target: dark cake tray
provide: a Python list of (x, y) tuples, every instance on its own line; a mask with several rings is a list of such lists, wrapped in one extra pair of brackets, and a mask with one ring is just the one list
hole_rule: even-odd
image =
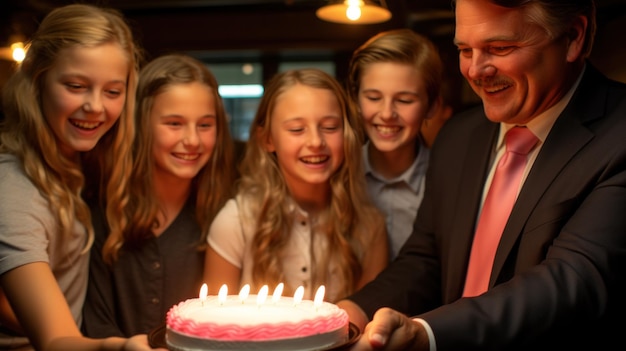
[[(349, 335), (348, 340), (340, 344), (331, 346), (317, 350), (315, 351), (345, 351), (357, 341), (360, 335), (360, 331), (358, 327), (352, 323), (349, 323)], [(164, 348), (168, 349), (165, 339), (166, 326), (164, 324), (151, 331), (148, 335), (148, 340), (151, 347), (156, 348)]]

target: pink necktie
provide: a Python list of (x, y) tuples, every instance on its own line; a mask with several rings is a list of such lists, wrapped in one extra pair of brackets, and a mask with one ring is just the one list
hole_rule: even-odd
[(468, 297), (480, 295), (487, 290), (497, 247), (506, 223), (517, 197), (520, 184), (527, 160), (527, 155), (537, 143), (538, 139), (532, 132), (525, 127), (514, 127), (505, 134), (506, 151), (499, 161), (479, 219), (472, 247), (463, 296)]

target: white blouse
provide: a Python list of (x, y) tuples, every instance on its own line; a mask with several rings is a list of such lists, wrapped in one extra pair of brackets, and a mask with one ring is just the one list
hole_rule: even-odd
[[(327, 239), (322, 235), (314, 235), (308, 214), (293, 203), (293, 209), (294, 223), (288, 243), (280, 258), (285, 279), (283, 283), (293, 291), (300, 286), (305, 287), (304, 299), (313, 299), (318, 286), (312, 286), (312, 273), (318, 269), (330, 269), (329, 281), (325, 283), (325, 300), (333, 301), (339, 298), (338, 274), (333, 265), (326, 262), (315, 262), (314, 258), (324, 252), (327, 246)], [(220, 211), (212, 223), (207, 240), (209, 245), (222, 257), (235, 266), (240, 268), (242, 273), (240, 287), (249, 284), (251, 288), (251, 293), (257, 293), (261, 286), (255, 286), (252, 279), (253, 261), (253, 238), (256, 227), (256, 221), (250, 213), (250, 208), (241, 208), (245, 201), (230, 199)], [(229, 294), (237, 294), (238, 292), (229, 291)]]

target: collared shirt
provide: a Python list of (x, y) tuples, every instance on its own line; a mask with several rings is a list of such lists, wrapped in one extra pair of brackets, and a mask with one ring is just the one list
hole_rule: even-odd
[(398, 177), (391, 179), (387, 179), (374, 170), (369, 161), (368, 147), (370, 143), (369, 140), (363, 147), (365, 174), (368, 192), (373, 202), (385, 216), (390, 252), (389, 257), (392, 261), (397, 255), (401, 248), (412, 232), (416, 215), (424, 195), (424, 182), (430, 154), (429, 150), (420, 143), (417, 155), (411, 166)]
[(84, 331), (87, 336), (94, 337), (122, 336), (127, 337), (137, 334), (148, 333), (164, 323), (168, 310), (174, 305), (189, 298), (197, 297), (202, 284), (205, 253), (197, 248), (201, 237), (201, 229), (196, 220), (195, 207), (189, 199), (171, 224), (158, 236), (150, 237), (139, 247), (123, 246), (120, 250), (118, 258), (111, 267), (104, 263), (101, 252), (109, 231), (104, 213), (102, 208), (92, 208), (92, 219), (96, 236), (92, 249), (88, 292), (84, 308)]
[[(284, 284), (294, 290), (300, 286), (304, 287), (304, 294), (303, 298), (312, 300), (318, 287), (313, 285), (312, 281), (314, 272), (318, 270), (328, 270), (329, 278), (325, 284), (326, 300), (334, 301), (340, 297), (338, 289), (340, 280), (334, 263), (316, 261), (314, 257), (320, 257), (322, 252), (326, 250), (328, 245), (326, 236), (317, 234), (313, 231), (315, 226), (306, 212), (292, 202), (291, 206), (294, 224), (291, 228), (288, 242), (279, 259), (284, 277)], [(208, 238), (208, 244), (221, 256), (235, 266), (241, 269), (240, 287), (249, 284), (252, 291), (257, 291), (262, 287), (254, 285), (252, 272), (254, 267), (253, 242), (257, 226), (256, 219), (246, 205), (247, 201), (241, 201), (241, 194), (234, 199), (230, 199), (220, 211), (212, 223)], [(237, 294), (237, 291), (230, 291), (229, 294)]]
[[(537, 146), (532, 149), (528, 155), (528, 160), (523, 174), (518, 193), (526, 179), (540, 150), (544, 143), (552, 127), (571, 99), (574, 92), (578, 86), (584, 72), (584, 69), (573, 86), (563, 98), (553, 106), (536, 117), (531, 120), (526, 126), (539, 140)], [(511, 124), (501, 123), (498, 139), (496, 144), (495, 153), (492, 158), (491, 169), (483, 190), (482, 203), (485, 199), (495, 173), (496, 165), (505, 152), (505, 146), (504, 139), (506, 132), (517, 125)]]

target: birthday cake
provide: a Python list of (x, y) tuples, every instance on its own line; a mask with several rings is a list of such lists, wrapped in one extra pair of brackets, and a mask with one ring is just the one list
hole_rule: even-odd
[(167, 314), (165, 337), (168, 348), (175, 351), (226, 350), (270, 350), (277, 351), (286, 350), (293, 351), (320, 350), (344, 343), (349, 338), (349, 320), (346, 312), (335, 305), (330, 303), (285, 297), (263, 300), (257, 295), (244, 296), (230, 295), (226, 296), (211, 296), (186, 300), (172, 307)]

